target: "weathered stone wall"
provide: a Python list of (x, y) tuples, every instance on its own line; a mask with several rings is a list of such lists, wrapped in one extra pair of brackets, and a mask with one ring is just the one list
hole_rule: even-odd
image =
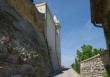
[(44, 21), (43, 23), (41, 19), (40, 21), (41, 17), (42, 19), (41, 14), (40, 15), (36, 9), (35, 5), (30, 1), (32, 0), (4, 0), (7, 4), (22, 16), (23, 18), (28, 20), (36, 29), (37, 27), (40, 32), (41, 33), (43, 34), (44, 29), (43, 31), (44, 23)]
[(80, 71), (81, 77), (103, 77), (105, 71), (106, 71), (105, 67), (106, 65), (110, 65), (110, 56), (109, 52), (110, 50), (108, 50), (104, 51), (104, 52), (93, 57), (83, 61), (80, 63)]
[[(51, 67), (50, 63), (50, 59), (48, 53), (47, 45), (45, 41), (42, 37), (39, 31), (35, 26), (38, 26), (37, 21), (36, 15), (38, 14), (34, 13), (35, 15), (34, 14), (33, 16), (33, 11), (29, 12), (31, 10), (33, 10), (33, 8), (29, 8), (29, 10), (27, 7), (31, 7), (31, 5), (23, 6), (24, 5), (29, 2), (27, 1), (29, 0), (4, 0), (0, 0), (0, 77), (48, 77), (50, 72), (50, 67)], [(12, 4), (16, 6), (11, 6)], [(32, 12), (32, 16), (30, 15)], [(18, 6), (15, 8), (13, 7)], [(9, 2), (7, 3), (6, 1), (7, 1)], [(19, 10), (22, 9), (22, 11)], [(36, 23), (35, 25), (33, 24)], [(25, 9), (27, 8), (27, 10)], [(34, 19), (35, 17), (35, 21)]]

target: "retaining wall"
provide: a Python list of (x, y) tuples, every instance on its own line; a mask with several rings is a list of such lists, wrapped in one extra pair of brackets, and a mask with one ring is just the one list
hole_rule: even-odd
[(106, 72), (105, 66), (108, 65), (110, 65), (110, 51), (109, 53), (110, 50), (105, 50), (104, 52), (95, 56), (81, 62), (80, 65), (80, 69), (81, 77), (103, 77), (104, 73), (105, 72)]

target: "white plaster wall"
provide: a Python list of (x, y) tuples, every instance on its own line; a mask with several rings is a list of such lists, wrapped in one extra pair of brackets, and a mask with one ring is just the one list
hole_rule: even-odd
[(47, 31), (46, 29), (47, 34), (46, 34), (49, 47), (51, 52), (50, 51), (51, 55), (52, 63), (53, 64), (54, 70), (58, 70), (59, 68), (58, 60), (56, 48), (56, 32), (55, 25), (53, 21), (53, 18), (51, 17), (51, 13), (50, 15), (48, 8), (47, 10)]
[(35, 5), (37, 9), (40, 13), (45, 14), (46, 12), (46, 5), (45, 7), (46, 3), (44, 1), (43, 3), (39, 3)]
[(57, 29), (56, 32), (56, 50), (58, 58), (59, 64), (59, 69), (61, 65), (61, 48), (60, 44), (61, 46), (60, 41), (60, 29)]
[(61, 65), (61, 60), (60, 45), (60, 33), (57, 32), (59, 31), (56, 31), (55, 23), (54, 22), (53, 17), (52, 17), (48, 7), (47, 8), (45, 1), (44, 3), (36, 4), (37, 9), (40, 13), (45, 14), (45, 34), (48, 44), (50, 51), (51, 60), (53, 67), (55, 71), (59, 69)]

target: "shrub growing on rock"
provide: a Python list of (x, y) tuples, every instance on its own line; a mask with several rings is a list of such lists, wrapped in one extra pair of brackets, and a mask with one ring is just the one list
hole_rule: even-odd
[(32, 59), (37, 59), (39, 55), (38, 54), (36, 51), (30, 51), (29, 53), (29, 57)]

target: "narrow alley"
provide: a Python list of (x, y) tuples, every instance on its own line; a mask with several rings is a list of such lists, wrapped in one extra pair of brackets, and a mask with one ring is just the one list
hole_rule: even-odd
[(71, 68), (64, 68), (62, 72), (57, 72), (59, 73), (55, 74), (52, 76), (50, 77), (79, 77), (81, 76), (77, 73), (70, 67)]

